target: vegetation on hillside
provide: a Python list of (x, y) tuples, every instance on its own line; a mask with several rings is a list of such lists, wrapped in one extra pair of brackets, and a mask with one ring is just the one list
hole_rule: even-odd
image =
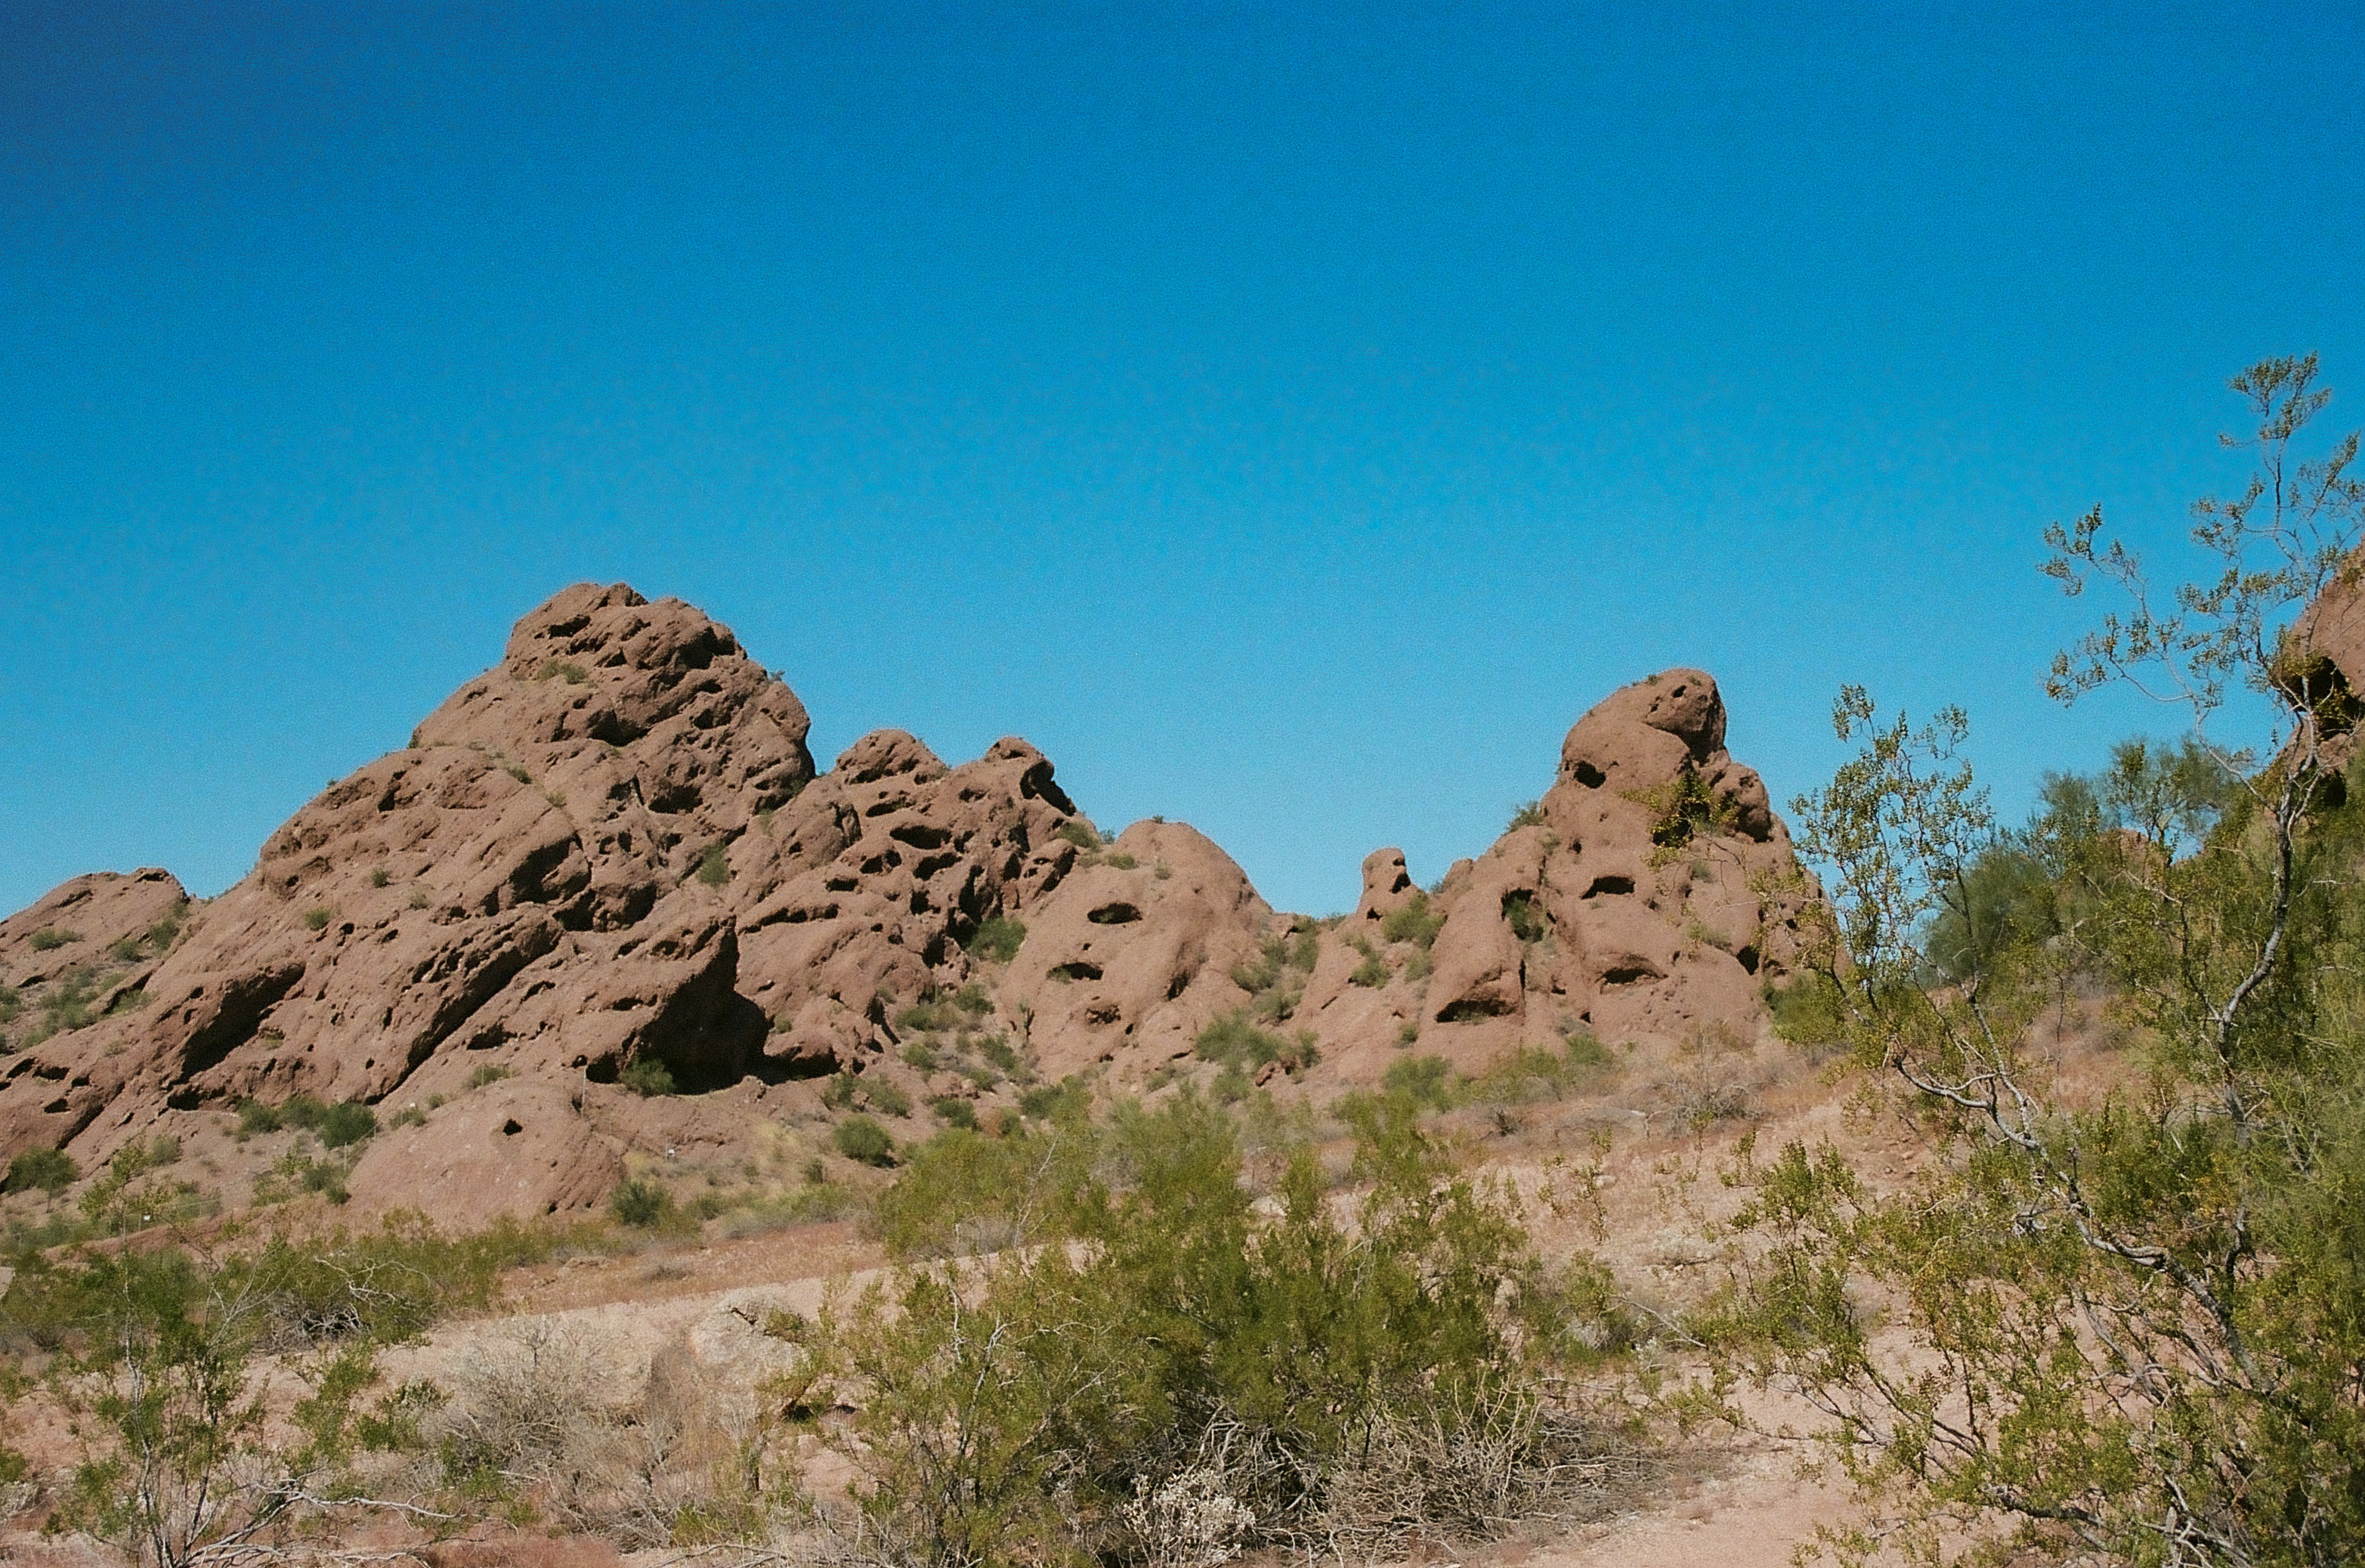
[[(1917, 729), (1850, 688), (1834, 710), (1838, 733), (1865, 749), (1794, 810), (1801, 850), (1825, 868), (1833, 917), (1816, 969), (1782, 1008), (1787, 1028), (1839, 1045), (1922, 1126), (1937, 1152), (1917, 1181), (1884, 1193), (1828, 1144), (1746, 1154), (1732, 1174), (1751, 1191), (1738, 1227), (1754, 1251), (1708, 1326), (1733, 1370), (1800, 1387), (1828, 1418), (1824, 1435), (1873, 1504), (1866, 1520), (1824, 1540), (1845, 1562), (1892, 1552), (1922, 1561), (2332, 1565), (2365, 1560), (2365, 791), (2351, 788), (2354, 710), (2345, 686), (2285, 633), (2296, 612), (2351, 572), (2365, 491), (2349, 475), (2355, 435), (2314, 464), (2296, 461), (2292, 442), (2324, 401), (2312, 359), (2267, 361), (2233, 382), (2257, 416), (2258, 476), (2238, 498), (2201, 502), (2195, 536), (2222, 570), (2163, 600), (2095, 513), (2050, 533), (2053, 571), (2073, 593), (2100, 577), (2130, 600), (2054, 666), (2052, 689), (2064, 701), (2119, 680), (2184, 703), (2193, 726), (2174, 746), (2124, 745), (2099, 777), (2054, 778), (2026, 830), (2000, 833), (1962, 753), (1967, 726), (1953, 711)], [(2116, 1080), (2097, 1093), (2057, 1082), (2050, 1037), (2095, 1015), (2125, 1036)], [(2236, 688), (2271, 707), (2277, 723), (2256, 756), (2217, 738)]]

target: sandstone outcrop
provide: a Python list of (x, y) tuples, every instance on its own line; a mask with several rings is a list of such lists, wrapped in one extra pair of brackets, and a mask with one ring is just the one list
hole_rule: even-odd
[(1039, 751), (1014, 738), (955, 767), (899, 730), (866, 734), (817, 776), (802, 704), (723, 627), (680, 602), (580, 584), (521, 620), (498, 666), (460, 688), (396, 751), (330, 787), (270, 837), (252, 875), (200, 906), (163, 872), (79, 878), (0, 926), (11, 1051), (0, 1059), (0, 1153), (65, 1147), (87, 1170), (151, 1131), (299, 1095), (375, 1106), (381, 1125), (344, 1176), (362, 1211), (417, 1205), (454, 1224), (596, 1206), (634, 1164), (693, 1147), (723, 1155), (761, 1122), (878, 1110), (908, 1142), (944, 1119), (1014, 1114), (1021, 1085), (1074, 1078), (1121, 1092), (1219, 1070), (1195, 1048), (1217, 1020), (1272, 1044), (1229, 1067), (1317, 1092), (1375, 1080), (1412, 1039), (1472, 1071), (1509, 1047), (1588, 1028), (1608, 1038), (1755, 1032), (1761, 985), (1792, 961), (1805, 888), (1760, 779), (1724, 752), (1722, 699), (1704, 673), (1675, 669), (1612, 694), (1570, 731), (1555, 785), (1523, 823), (1424, 892), (1395, 848), (1369, 857), (1355, 912), (1328, 923), (1274, 913), (1223, 850), (1185, 824), (1144, 821), (1108, 839), (1080, 814)]

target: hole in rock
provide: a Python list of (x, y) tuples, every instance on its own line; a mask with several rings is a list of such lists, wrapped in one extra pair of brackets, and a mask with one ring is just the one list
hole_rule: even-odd
[(1598, 789), (1606, 780), (1606, 776), (1602, 770), (1586, 761), (1579, 761), (1575, 766), (1574, 778), (1582, 786), (1588, 789)]
[(1142, 918), (1141, 913), (1136, 905), (1117, 901), (1089, 911), (1087, 919), (1093, 924), (1107, 925), (1135, 923)]
[(1588, 899), (1605, 894), (1631, 894), (1635, 885), (1632, 878), (1616, 874), (1605, 874), (1596, 878), (1586, 890), (1583, 896)]
[(523, 1130), (521, 1123), (512, 1118), (504, 1120), (501, 1130), (504, 1137), (510, 1137), (515, 1136)]
[(1088, 962), (1077, 961), (1058, 966), (1048, 970), (1049, 978), (1059, 980), (1071, 982), (1079, 980), (1096, 980), (1102, 978), (1103, 970), (1099, 966)]

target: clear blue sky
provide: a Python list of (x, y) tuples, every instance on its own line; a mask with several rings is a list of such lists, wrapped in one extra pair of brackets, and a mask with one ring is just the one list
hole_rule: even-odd
[(957, 761), (1011, 732), (1036, 741), (1098, 822), (1163, 813), (1207, 830), (1283, 907), (1348, 906), (1364, 852), (1395, 842), (1426, 881), (1549, 784), (1564, 728), (1610, 687), (1676, 662), (1716, 672), (1732, 707), (1732, 742), (1786, 801), (1838, 760), (1827, 708), (1847, 679), (1914, 709), (1964, 702), (2001, 804), (2018, 812), (2043, 767), (2092, 764), (2113, 735), (2168, 722), (2122, 704), (2057, 712), (2035, 682), (2083, 615), (2034, 572), (2041, 526), (2101, 500), (2173, 569), (2191, 496), (2240, 483), (2212, 441), (2239, 417), (2224, 378), (2262, 354), (2320, 350), (2341, 429), (2365, 420), (2365, 34), (2355, 6), (2060, 7), (1058, 6), (54, 6), (0, 0), (0, 510), (9, 590), (0, 620), (0, 909), (83, 869), (163, 863), (207, 894), (244, 874), (264, 835), (327, 780), (394, 746), (448, 690), (495, 660), (510, 621), (567, 581), (619, 578), (703, 606), (801, 693), (823, 764), (868, 728), (902, 726)]

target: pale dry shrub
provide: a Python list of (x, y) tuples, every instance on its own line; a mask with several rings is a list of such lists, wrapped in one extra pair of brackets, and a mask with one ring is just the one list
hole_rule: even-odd
[(1194, 1463), (1158, 1485), (1146, 1476), (1136, 1477), (1134, 1498), (1120, 1508), (1120, 1520), (1138, 1542), (1143, 1561), (1154, 1568), (1216, 1568), (1239, 1554), (1244, 1540), (1255, 1523), (1255, 1514), (1226, 1490), (1226, 1478), (1220, 1467)]
[(1575, 1412), (1554, 1408), (1527, 1392), (1506, 1393), (1481, 1410), (1390, 1410), (1374, 1422), (1364, 1442), (1346, 1451), (1319, 1478), (1302, 1520), (1266, 1532), (1271, 1539), (1310, 1551), (1365, 1556), (1401, 1551), (1416, 1538), (1487, 1540), (1523, 1528), (1562, 1528), (1605, 1516), (1620, 1506), (1646, 1473), (1645, 1451), (1631, 1436)]
[(547, 1519), (577, 1533), (603, 1536), (627, 1551), (761, 1536), (769, 1528), (758, 1484), (763, 1433), (734, 1414), (730, 1401), (678, 1346), (659, 1352), (636, 1387), (614, 1370), (621, 1358), (594, 1338), (546, 1321), (529, 1321), (497, 1341), (474, 1348), (454, 1369), (453, 1397), (440, 1416), (438, 1435), (446, 1470), (456, 1482), (490, 1473), (531, 1500)]

